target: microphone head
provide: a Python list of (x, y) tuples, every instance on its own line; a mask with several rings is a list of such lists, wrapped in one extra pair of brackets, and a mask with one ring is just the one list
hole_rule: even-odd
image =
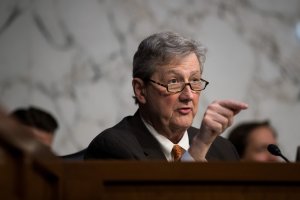
[(277, 156), (281, 156), (282, 155), (280, 150), (278, 146), (274, 144), (269, 144), (267, 148), (268, 151), (273, 155)]

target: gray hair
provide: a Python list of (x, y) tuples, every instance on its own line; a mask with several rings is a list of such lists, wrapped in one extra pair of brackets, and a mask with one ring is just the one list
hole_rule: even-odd
[(132, 73), (133, 77), (141, 78), (142, 80), (146, 80), (150, 78), (155, 71), (156, 67), (168, 64), (174, 59), (186, 56), (192, 53), (195, 53), (197, 57), (202, 71), (205, 60), (206, 52), (206, 47), (194, 40), (188, 39), (183, 37), (177, 33), (171, 32), (160, 32), (152, 35), (143, 40), (140, 44), (134, 56), (133, 61), (133, 71)]
[[(139, 78), (145, 81), (149, 79), (155, 71), (156, 67), (165, 65), (169, 64), (175, 59), (181, 58), (190, 54), (193, 53), (197, 56), (202, 72), (206, 56), (206, 48), (200, 43), (194, 40), (185, 38), (177, 33), (171, 32), (162, 32), (151, 35), (142, 41), (139, 46), (133, 58), (133, 70), (132, 74), (133, 78)], [(132, 97), (135, 99), (135, 103), (138, 104), (136, 97)]]

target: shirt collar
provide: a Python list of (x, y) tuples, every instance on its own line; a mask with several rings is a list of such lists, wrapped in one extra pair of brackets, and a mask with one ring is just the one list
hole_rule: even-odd
[[(162, 149), (162, 150), (168, 161), (172, 161), (173, 159), (171, 152), (174, 145), (169, 139), (164, 136), (160, 134), (148, 123), (141, 117), (142, 120), (145, 125), (149, 131), (159, 143)], [(184, 135), (178, 143), (181, 147), (187, 151), (189, 148), (189, 139), (187, 131), (185, 131)]]

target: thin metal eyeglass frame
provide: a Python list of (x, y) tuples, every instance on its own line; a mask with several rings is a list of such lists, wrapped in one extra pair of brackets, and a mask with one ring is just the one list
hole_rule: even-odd
[(158, 85), (162, 86), (166, 88), (168, 92), (173, 93), (177, 93), (183, 91), (186, 86), (189, 85), (191, 89), (191, 90), (196, 91), (201, 91), (205, 89), (209, 83), (209, 82), (201, 78), (200, 81), (204, 82), (204, 86), (203, 89), (199, 90), (194, 90), (192, 87), (191, 82), (183, 83), (185, 84), (180, 91), (172, 92), (174, 91), (169, 91), (169, 84), (166, 85), (155, 81), (151, 79), (148, 79), (149, 81)]

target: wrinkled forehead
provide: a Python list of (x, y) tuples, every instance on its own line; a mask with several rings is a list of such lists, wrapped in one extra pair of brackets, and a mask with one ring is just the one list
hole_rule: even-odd
[(197, 58), (196, 54), (192, 53), (184, 56), (174, 56), (171, 58), (166, 62), (162, 63), (158, 63), (155, 68), (154, 73), (175, 73), (181, 71), (189, 71), (192, 73), (198, 73), (201, 75), (203, 70), (202, 69), (201, 63), (200, 63), (198, 58)]

